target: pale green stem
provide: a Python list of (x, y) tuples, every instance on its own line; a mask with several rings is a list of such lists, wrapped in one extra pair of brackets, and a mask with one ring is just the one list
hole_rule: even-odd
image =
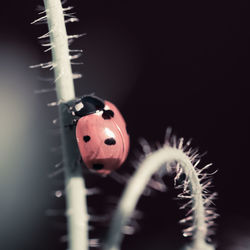
[(78, 155), (74, 131), (64, 126), (71, 122), (70, 117), (65, 104), (75, 98), (75, 94), (68, 45), (68, 39), (65, 25), (63, 9), (60, 0), (44, 0), (45, 5), (52, 51), (52, 63), (54, 70), (57, 97), (59, 104), (59, 120), (61, 128), (61, 137), (63, 156), (63, 160), (65, 172), (65, 182), (66, 202), (67, 208), (66, 212), (68, 221), (68, 242), (70, 250), (88, 250), (88, 225), (86, 199), (86, 191), (84, 181), (81, 172), (81, 167), (79, 163), (77, 163)]
[(202, 195), (202, 188), (198, 176), (192, 163), (189, 157), (180, 149), (165, 146), (146, 157), (130, 180), (125, 190), (112, 220), (107, 239), (104, 246), (104, 250), (119, 250), (122, 238), (122, 228), (126, 225), (134, 210), (139, 198), (140, 197), (148, 182), (154, 173), (165, 164), (175, 162), (179, 163), (190, 182), (190, 187), (192, 196), (194, 212), (193, 214), (194, 218), (193, 224), (196, 229), (193, 236), (193, 244), (187, 249), (198, 250), (212, 250), (214, 247), (206, 243), (207, 227), (205, 220), (205, 212), (204, 201)]

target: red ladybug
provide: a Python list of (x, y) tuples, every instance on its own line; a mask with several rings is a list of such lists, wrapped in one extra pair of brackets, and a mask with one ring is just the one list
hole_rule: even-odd
[(71, 113), (78, 118), (76, 129), (76, 137), (80, 153), (84, 162), (88, 168), (103, 175), (107, 175), (112, 171), (120, 167), (127, 157), (129, 149), (129, 136), (126, 130), (126, 124), (121, 114), (114, 104), (103, 100), (95, 96), (88, 96), (90, 95), (81, 97), (78, 101), (76, 101)]

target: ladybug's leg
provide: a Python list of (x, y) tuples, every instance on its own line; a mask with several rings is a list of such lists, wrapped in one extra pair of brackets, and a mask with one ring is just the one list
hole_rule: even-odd
[(80, 154), (79, 153), (77, 161), (82, 167), (84, 165), (83, 160)]
[(77, 155), (71, 167), (71, 171), (74, 172), (77, 170), (79, 165), (82, 166), (83, 162), (81, 159), (81, 157), (79, 153), (78, 156)]
[(80, 152), (76, 157), (74, 161), (73, 167), (74, 166), (75, 167), (79, 165), (82, 167), (84, 165), (83, 160), (80, 154)]
[(68, 103), (65, 103), (65, 105), (67, 108), (68, 113), (72, 114), (73, 108), (73, 106)]
[(71, 129), (75, 128), (77, 123), (80, 118), (80, 117), (75, 114), (74, 106), (76, 102), (77, 101), (73, 100), (71, 101), (70, 101), (66, 103), (64, 103), (64, 112), (67, 112), (68, 116), (67, 114), (68, 119), (66, 119), (67, 121), (64, 126), (65, 128), (69, 128)]
[(72, 123), (65, 125), (64, 126), (64, 127), (68, 127), (68, 128), (72, 129), (76, 127), (77, 123), (80, 118), (76, 117), (74, 119), (73, 117)]

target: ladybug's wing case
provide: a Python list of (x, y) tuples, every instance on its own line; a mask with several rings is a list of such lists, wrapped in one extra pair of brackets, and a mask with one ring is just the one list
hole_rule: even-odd
[(117, 127), (119, 130), (123, 139), (124, 151), (122, 159), (122, 162), (124, 162), (127, 157), (129, 151), (130, 143), (129, 135), (128, 135), (126, 127), (126, 123), (123, 117), (120, 112), (116, 107), (115, 105), (108, 101), (105, 101), (105, 110), (112, 110), (114, 113), (114, 117), (113, 115), (112, 120), (116, 123)]
[(97, 113), (88, 115), (80, 118), (77, 124), (76, 131), (76, 136), (79, 149), (82, 157), (84, 161), (88, 168), (93, 169), (97, 171), (102, 174), (109, 174), (113, 170), (117, 168), (122, 164), (126, 157), (124, 159), (124, 139), (114, 119), (109, 119), (105, 120), (102, 116), (102, 112), (97, 112)]

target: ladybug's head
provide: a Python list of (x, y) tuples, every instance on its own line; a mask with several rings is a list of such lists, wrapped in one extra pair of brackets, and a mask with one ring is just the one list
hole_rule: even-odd
[(105, 105), (103, 100), (101, 98), (91, 95), (86, 95), (77, 100), (73, 108), (73, 111), (76, 116), (81, 117), (91, 114), (96, 113), (99, 109), (99, 111), (104, 110)]

